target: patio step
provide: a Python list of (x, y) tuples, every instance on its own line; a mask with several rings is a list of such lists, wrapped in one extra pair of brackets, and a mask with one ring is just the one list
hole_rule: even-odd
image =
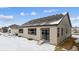
[(43, 40), (39, 40), (37, 43), (39, 44), (37, 45), (40, 45), (46, 42), (45, 41), (44, 39)]

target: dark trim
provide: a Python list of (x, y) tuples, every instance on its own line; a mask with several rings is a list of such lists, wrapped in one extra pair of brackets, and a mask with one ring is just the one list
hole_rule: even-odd
[(28, 35), (37, 35), (37, 29), (35, 28), (28, 28)]
[[(46, 39), (44, 40), (50, 41), (50, 28), (40, 28), (41, 33), (41, 37), (40, 35), (41, 39), (43, 39), (43, 34), (42, 35), (43, 30), (46, 31), (44, 30), (48, 30), (48, 39)], [(45, 31), (44, 33), (45, 35)], [(46, 37), (47, 36), (45, 36), (45, 37)]]
[(72, 26), (70, 19), (69, 14), (70, 13), (67, 13), (68, 18), (69, 20), (71, 28)]
[(25, 31), (23, 29), (19, 29), (19, 33), (23, 33)]
[(34, 25), (28, 26), (23, 26), (20, 28), (31, 27), (37, 27), (48, 26), (57, 26), (59, 24), (56, 24), (52, 25), (38, 25), (32, 26)]

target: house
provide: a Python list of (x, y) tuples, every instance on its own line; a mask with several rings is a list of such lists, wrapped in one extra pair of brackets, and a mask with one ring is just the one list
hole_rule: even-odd
[(2, 32), (2, 28), (0, 28), (0, 32)]
[(11, 35), (18, 35), (18, 31), (19, 25), (13, 24), (14, 25), (10, 25), (8, 29), (8, 33)]
[(38, 41), (42, 40), (46, 40), (45, 41), (50, 43), (51, 44), (52, 44), (56, 45), (60, 43), (64, 40), (71, 36), (71, 26), (72, 28), (69, 16), (69, 13), (60, 13), (62, 14), (58, 14), (54, 15), (41, 18), (32, 20), (28, 22), (25, 23), (19, 27), (19, 31), (18, 35), (21, 36), (25, 37), (29, 39), (33, 39)]
[(0, 32), (5, 33), (9, 32), (8, 31), (8, 27), (2, 27), (0, 30)]

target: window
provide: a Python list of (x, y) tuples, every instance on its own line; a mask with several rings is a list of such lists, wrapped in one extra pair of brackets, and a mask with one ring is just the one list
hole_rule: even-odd
[(23, 29), (19, 29), (19, 33), (23, 33)]
[(36, 28), (29, 28), (28, 30), (28, 34), (35, 35), (36, 35)]
[(66, 35), (68, 33), (68, 29), (66, 27)]
[(9, 30), (9, 33), (11, 33), (11, 30)]
[(57, 28), (57, 37), (59, 37), (59, 28)]
[(63, 36), (63, 28), (61, 28), (61, 36)]

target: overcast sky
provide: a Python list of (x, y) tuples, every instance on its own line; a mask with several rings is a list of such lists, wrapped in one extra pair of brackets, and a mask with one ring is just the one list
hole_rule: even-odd
[(65, 12), (69, 12), (70, 18), (72, 25), (73, 26), (78, 26), (79, 28), (79, 8), (75, 7), (67, 7), (69, 8), (65, 7), (14, 7), (16, 8), (12, 7), (13, 8), (9, 7), (4, 7), (6, 8), (2, 7), (0, 9), (0, 27), (5, 26), (7, 26), (13, 24), (19, 24), (20, 25), (24, 23), (33, 19), (34, 19), (38, 18), (52, 15), (57, 14), (64, 13)]

